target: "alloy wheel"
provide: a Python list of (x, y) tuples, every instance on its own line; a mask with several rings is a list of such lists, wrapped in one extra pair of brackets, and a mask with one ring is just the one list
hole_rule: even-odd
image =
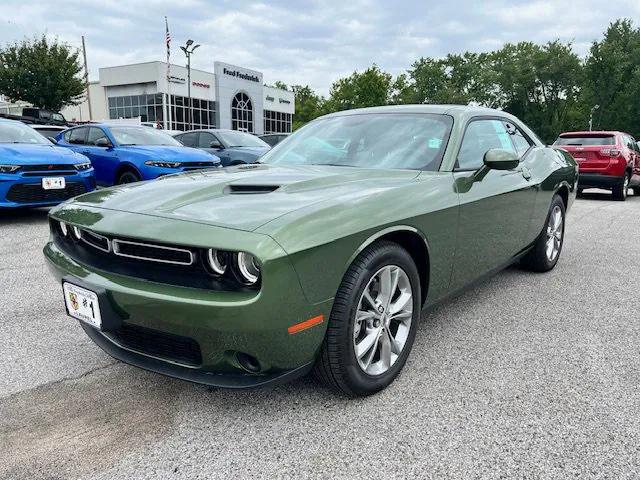
[(556, 205), (553, 209), (549, 218), (546, 233), (547, 237), (546, 248), (546, 254), (549, 261), (553, 262), (558, 255), (562, 244), (563, 234), (563, 215), (560, 206)]
[(388, 371), (402, 353), (409, 335), (413, 314), (413, 293), (408, 275), (403, 269), (395, 265), (387, 265), (376, 272), (368, 282), (359, 301), (355, 319), (353, 334), (353, 344), (356, 357), (360, 368), (369, 375), (380, 375)]

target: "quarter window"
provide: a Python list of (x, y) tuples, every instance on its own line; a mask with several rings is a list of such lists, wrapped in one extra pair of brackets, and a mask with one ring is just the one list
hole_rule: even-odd
[(478, 170), (484, 163), (484, 156), (487, 151), (491, 149), (501, 149), (511, 151), (515, 153), (515, 150), (505, 126), (505, 123), (499, 120), (490, 120), (474, 120), (467, 126), (459, 153), (458, 152), (457, 168), (464, 170)]

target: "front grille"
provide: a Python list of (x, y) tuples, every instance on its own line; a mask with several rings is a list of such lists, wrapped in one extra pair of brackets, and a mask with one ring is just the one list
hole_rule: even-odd
[(9, 202), (22, 203), (49, 202), (66, 200), (81, 194), (86, 193), (86, 188), (82, 183), (76, 182), (71, 182), (66, 184), (65, 189), (44, 190), (40, 183), (30, 184), (16, 184), (11, 187), (7, 193), (6, 198)]
[(216, 166), (213, 162), (202, 161), (198, 161), (196, 162), (181, 162), (181, 166), (184, 167), (198, 167), (203, 168)]
[(110, 243), (107, 237), (103, 236), (87, 230), (81, 230), (81, 239), (88, 244), (96, 248), (105, 252), (110, 252)]
[(194, 258), (193, 254), (190, 250), (172, 247), (116, 239), (112, 241), (113, 252), (117, 255), (130, 258), (164, 263), (184, 265), (190, 265), (194, 263)]
[(126, 323), (114, 331), (106, 332), (107, 335), (120, 345), (131, 350), (148, 355), (192, 366), (198, 366), (202, 364), (202, 358), (200, 346), (194, 339)]
[(50, 171), (76, 171), (74, 165), (56, 164), (40, 164), (38, 165), (25, 165), (21, 167), (21, 171), (33, 172)]
[(55, 171), (31, 172), (26, 172), (21, 175), (24, 177), (50, 177), (57, 176), (55, 177), (63, 176), (76, 175), (78, 171), (74, 170), (72, 171), (70, 170), (59, 171)]

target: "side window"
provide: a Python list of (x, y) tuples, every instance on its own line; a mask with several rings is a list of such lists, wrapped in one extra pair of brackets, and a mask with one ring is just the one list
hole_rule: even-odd
[(191, 133), (187, 133), (183, 134), (178, 138), (185, 146), (190, 147), (196, 147), (197, 145), (198, 137), (198, 133), (192, 132)]
[(509, 135), (503, 122), (499, 120), (472, 120), (468, 125), (463, 138), (457, 161), (457, 168), (468, 170), (475, 170), (480, 168), (483, 164), (484, 156), (487, 151), (491, 149), (503, 149), (515, 152), (514, 148)]
[(81, 145), (85, 144), (85, 140), (87, 135), (88, 128), (84, 127), (74, 129), (69, 132), (69, 136), (68, 143)]
[(95, 145), (96, 141), (102, 138), (107, 139), (106, 135), (102, 129), (95, 127), (93, 127), (89, 129), (89, 133), (87, 141), (88, 146), (89, 145)]
[(519, 157), (522, 157), (528, 150), (532, 145), (530, 141), (524, 135), (516, 126), (508, 122), (505, 122), (505, 127), (511, 138), (514, 144), (517, 153)]
[(219, 141), (217, 139), (213, 134), (205, 132), (201, 132), (199, 136), (199, 142), (198, 146), (201, 148), (211, 148), (211, 143), (215, 141)]

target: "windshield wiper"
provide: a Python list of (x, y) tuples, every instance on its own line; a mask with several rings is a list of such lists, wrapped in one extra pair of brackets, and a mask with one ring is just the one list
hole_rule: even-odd
[(346, 167), (357, 168), (356, 166), (352, 165), (343, 164), (331, 163), (314, 163), (310, 165), (327, 166), (331, 166)]
[(122, 146), (135, 146), (139, 144), (136, 143), (122, 143), (118, 145)]

